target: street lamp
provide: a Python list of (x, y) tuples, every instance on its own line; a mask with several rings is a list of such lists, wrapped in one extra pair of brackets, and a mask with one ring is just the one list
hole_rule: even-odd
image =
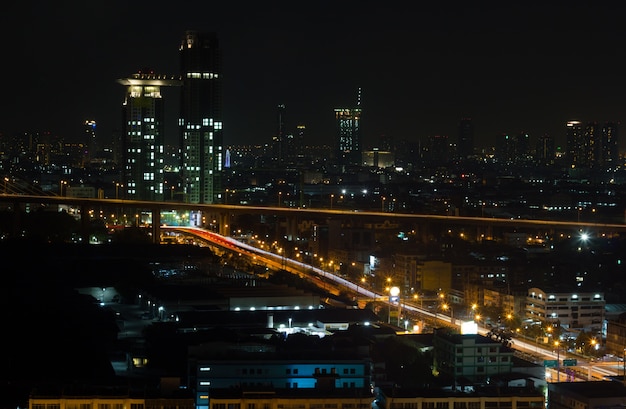
[(442, 306), (442, 308), (445, 312), (446, 311), (450, 310), (450, 323), (453, 324), (454, 324), (453, 317), (453, 310), (452, 306), (446, 303), (445, 302)]
[(333, 207), (333, 204), (334, 194), (331, 194), (330, 197), (330, 208), (332, 211)]
[[(364, 287), (366, 283), (366, 281), (365, 277), (362, 277), (360, 280), (361, 286)], [(359, 284), (357, 284), (357, 298), (359, 294)]]
[(560, 382), (560, 354), (559, 341), (555, 339), (554, 344), (557, 350), (557, 367), (556, 365), (557, 371), (557, 382)]
[(381, 212), (384, 212), (385, 205), (385, 201), (386, 199), (383, 195), (381, 198)]
[(397, 302), (398, 304), (398, 308), (397, 325), (400, 326), (400, 315), (401, 311), (400, 296), (400, 291), (399, 287), (394, 286), (389, 289), (389, 306), (388, 323), (390, 323), (391, 319), (391, 308), (392, 304)]
[(115, 184), (115, 198), (118, 199), (119, 197), (119, 188), (124, 186), (121, 183), (117, 182)]

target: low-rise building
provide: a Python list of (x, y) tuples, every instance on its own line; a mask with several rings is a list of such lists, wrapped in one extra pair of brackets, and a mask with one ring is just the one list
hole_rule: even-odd
[(478, 334), (458, 334), (445, 330), (439, 329), (434, 333), (433, 342), (435, 356), (433, 366), (438, 373), (453, 379), (462, 379), (472, 383), (478, 383), (487, 382), (491, 376), (512, 372), (514, 351), (500, 342)]
[(608, 381), (589, 381), (587, 382), (560, 382), (548, 384), (548, 399), (547, 406), (551, 409), (569, 409), (592, 408), (620, 408), (626, 406), (626, 387), (622, 382)]
[(528, 290), (526, 301), (526, 318), (537, 320), (558, 325), (567, 329), (579, 329), (595, 333), (601, 331), (604, 319), (606, 303), (604, 298), (604, 294), (600, 292), (552, 291), (533, 287)]

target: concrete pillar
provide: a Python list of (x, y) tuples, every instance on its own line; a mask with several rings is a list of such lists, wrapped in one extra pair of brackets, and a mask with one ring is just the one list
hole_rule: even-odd
[(160, 243), (160, 231), (161, 219), (160, 208), (156, 207), (152, 209), (152, 241), (155, 245)]

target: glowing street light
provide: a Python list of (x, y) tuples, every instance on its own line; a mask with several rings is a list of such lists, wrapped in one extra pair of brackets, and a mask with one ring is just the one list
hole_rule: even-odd
[(388, 323), (390, 323), (391, 319), (391, 308), (392, 304), (396, 303), (398, 304), (398, 308), (397, 325), (400, 326), (401, 305), (400, 300), (400, 291), (399, 287), (395, 286), (394, 286), (389, 289), (389, 308)]
[(557, 350), (557, 367), (556, 365), (557, 371), (557, 382), (560, 382), (560, 354), (559, 341), (555, 339), (554, 344)]

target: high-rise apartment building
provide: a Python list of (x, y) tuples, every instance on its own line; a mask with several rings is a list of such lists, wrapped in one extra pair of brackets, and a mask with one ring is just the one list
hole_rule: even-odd
[(587, 145), (585, 141), (582, 123), (579, 121), (574, 120), (572, 121), (568, 121), (566, 125), (566, 156), (568, 164), (573, 167), (583, 166), (586, 159), (586, 155)]
[(91, 160), (95, 158), (99, 148), (97, 144), (96, 135), (96, 131), (97, 125), (95, 120), (86, 120), (84, 123), (84, 131), (85, 133), (83, 141), (86, 147), (85, 154), (85, 166), (89, 164)]
[(604, 124), (602, 131), (601, 152), (600, 158), (602, 170), (608, 170), (617, 166), (619, 158), (619, 123), (615, 122), (608, 122)]
[(187, 30), (179, 48), (181, 68), (182, 86), (179, 124), (181, 153), (181, 177), (186, 203), (221, 203), (222, 191), (223, 152), (221, 54), (216, 33)]
[(550, 165), (554, 164), (555, 158), (555, 148), (554, 139), (548, 135), (542, 135), (537, 139), (536, 144), (535, 151), (536, 161), (541, 164), (546, 165)]
[(584, 138), (585, 152), (584, 159), (580, 162), (581, 167), (588, 168), (595, 168), (599, 165), (599, 161), (601, 149), (601, 140), (602, 128), (598, 122), (593, 121), (588, 123), (585, 127), (584, 132)]
[(179, 79), (169, 76), (159, 75), (150, 70), (146, 70), (134, 74), (128, 78), (117, 80), (121, 84), (126, 86), (126, 95), (123, 107), (122, 166), (122, 197), (131, 200), (144, 200), (159, 201), (163, 200), (164, 168), (164, 104), (161, 92), (161, 86), (180, 86)]
[(361, 105), (361, 90), (359, 87), (356, 106), (351, 108), (336, 108), (335, 113), (337, 136), (337, 159), (339, 164), (344, 165), (361, 165), (361, 116), (362, 112)]
[(287, 141), (287, 135), (285, 121), (285, 116), (286, 106), (283, 104), (279, 104), (277, 107), (277, 130), (276, 134), (273, 138), (272, 145), (273, 152), (272, 156), (274, 161), (279, 165), (283, 164), (286, 154), (285, 150)]
[(462, 118), (459, 123), (458, 130), (457, 151), (459, 159), (466, 159), (474, 154), (474, 129), (473, 124), (471, 118)]
[(608, 170), (615, 166), (619, 158), (618, 147), (619, 124), (615, 122), (607, 122), (603, 125), (595, 121), (589, 122), (583, 127), (580, 121), (571, 121), (567, 123), (567, 147), (568, 163), (571, 168), (590, 169), (594, 169), (603, 172)]

